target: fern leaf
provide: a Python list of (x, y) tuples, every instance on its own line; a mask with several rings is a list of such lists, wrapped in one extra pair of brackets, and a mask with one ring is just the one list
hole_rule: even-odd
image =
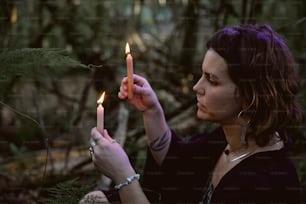
[(0, 52), (0, 80), (14, 77), (16, 76), (29, 78), (33, 78), (50, 77), (65, 73), (67, 71), (72, 68), (87, 68), (87, 66), (81, 63), (69, 56), (67, 52), (63, 49), (59, 49), (55, 48), (51, 49), (39, 48), (23, 48), (14, 50), (10, 49), (7, 49)]

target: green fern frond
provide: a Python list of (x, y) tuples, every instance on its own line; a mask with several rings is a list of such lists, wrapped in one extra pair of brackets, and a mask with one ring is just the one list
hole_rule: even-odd
[(0, 80), (15, 77), (37, 78), (57, 76), (58, 75), (64, 73), (69, 69), (74, 68), (89, 68), (83, 64), (69, 56), (67, 52), (63, 49), (53, 48), (54, 49), (38, 48), (23, 48), (21, 49), (6, 49), (0, 52)]
[(93, 187), (90, 185), (85, 185), (79, 186), (78, 187), (77, 182), (78, 178), (70, 180), (58, 184), (54, 187), (49, 189), (50, 197), (44, 201), (44, 203), (49, 204), (58, 204), (62, 203), (71, 204), (78, 204), (81, 199), (85, 194), (89, 192), (89, 190)]

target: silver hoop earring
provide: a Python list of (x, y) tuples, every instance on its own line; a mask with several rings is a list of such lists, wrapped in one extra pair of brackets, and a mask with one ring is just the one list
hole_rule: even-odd
[(245, 111), (243, 110), (242, 110), (238, 113), (237, 118), (241, 126), (240, 138), (241, 142), (242, 145), (246, 145), (248, 143), (247, 138), (247, 129), (250, 121), (248, 121), (250, 120), (246, 121), (242, 118), (242, 114), (243, 115)]

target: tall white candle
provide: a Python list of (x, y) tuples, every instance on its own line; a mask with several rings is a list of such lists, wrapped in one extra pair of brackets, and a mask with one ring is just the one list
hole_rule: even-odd
[(105, 92), (103, 92), (103, 93), (97, 102), (98, 103), (97, 112), (97, 128), (100, 133), (102, 133), (104, 129), (104, 108), (102, 104), (104, 100)]
[(125, 52), (127, 54), (126, 59), (127, 70), (128, 84), (128, 99), (131, 99), (133, 96), (133, 89), (132, 91), (133, 85), (133, 58), (130, 52), (130, 48), (128, 43), (126, 43)]

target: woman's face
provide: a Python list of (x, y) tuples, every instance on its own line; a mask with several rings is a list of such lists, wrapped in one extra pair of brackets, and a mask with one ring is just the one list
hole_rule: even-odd
[(237, 87), (231, 79), (228, 73), (228, 69), (227, 64), (223, 58), (216, 52), (212, 49), (209, 49), (206, 53), (202, 65), (202, 76), (193, 88), (197, 95), (197, 114), (198, 118), (205, 120), (222, 124), (232, 124), (236, 119), (239, 112), (242, 108), (242, 106)]

